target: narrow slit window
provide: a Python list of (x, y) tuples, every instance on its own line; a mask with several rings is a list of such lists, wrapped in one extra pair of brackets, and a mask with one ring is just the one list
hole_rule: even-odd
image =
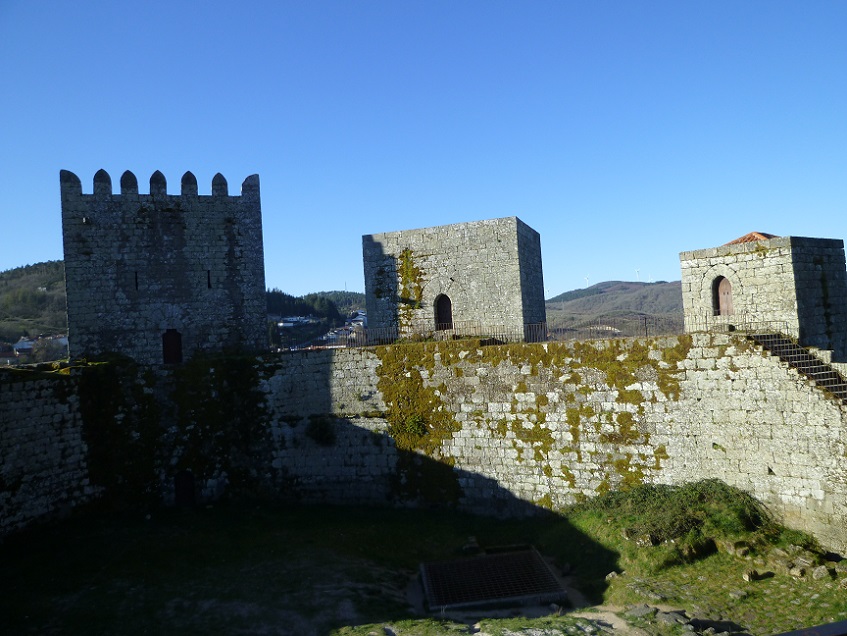
[(207, 270), (207, 288), (210, 289), (212, 288), (211, 274), (211, 270)]

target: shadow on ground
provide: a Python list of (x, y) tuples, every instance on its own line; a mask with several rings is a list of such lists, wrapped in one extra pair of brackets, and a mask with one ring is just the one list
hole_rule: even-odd
[[(571, 526), (566, 519), (527, 505), (523, 519), (496, 519), (432, 507), (406, 508), (313, 505), (244, 500), (186, 509), (162, 508), (150, 512), (90, 513), (11, 537), (0, 549), (5, 574), (0, 585), (0, 610), (12, 634), (243, 634), (329, 634), (339, 627), (420, 618), (421, 608), (410, 594), (420, 562), (460, 558), (471, 536), (482, 546), (533, 544), (559, 567), (572, 568), (591, 599), (600, 597), (605, 586), (603, 576), (615, 567), (616, 557)], [(467, 621), (477, 616), (469, 610), (462, 614)]]

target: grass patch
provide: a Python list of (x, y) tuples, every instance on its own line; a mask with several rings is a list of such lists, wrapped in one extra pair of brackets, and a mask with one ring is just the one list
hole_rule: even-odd
[[(847, 603), (838, 578), (796, 579), (782, 573), (748, 583), (741, 576), (752, 567), (765, 572), (764, 556), (775, 544), (814, 547), (810, 538), (779, 528), (758, 503), (719, 483), (703, 482), (677, 487), (642, 486), (627, 493), (610, 493), (555, 517), (500, 521), (442, 510), (402, 510), (360, 507), (229, 504), (192, 510), (160, 510), (150, 518), (89, 513), (10, 538), (0, 548), (4, 572), (0, 586), (0, 608), (5, 634), (202, 634), (287, 633), (331, 635), (472, 633), (469, 624), (416, 614), (405, 593), (421, 562), (456, 558), (471, 535), (483, 546), (531, 544), (575, 574), (574, 586), (594, 602), (621, 606), (664, 603), (686, 609), (690, 616), (735, 621), (751, 634), (771, 634), (847, 618)], [(600, 633), (594, 622), (566, 615), (537, 618), (484, 619), (480, 628), (487, 634), (529, 633), (570, 634)], [(741, 540), (752, 547), (745, 558), (719, 551), (687, 558), (681, 546), (692, 539)], [(664, 539), (659, 545), (642, 545), (623, 535), (626, 529)], [(681, 628), (644, 623), (650, 634), (678, 634)], [(620, 574), (606, 581), (612, 570)]]
[(611, 582), (605, 597), (608, 603), (625, 607), (638, 604), (663, 604), (686, 609), (689, 615), (704, 619), (731, 621), (743, 627), (741, 631), (762, 636), (796, 630), (847, 619), (847, 600), (837, 580), (828, 579), (816, 581), (809, 578), (798, 579), (783, 575), (770, 576), (753, 582), (743, 581), (743, 573), (757, 566), (755, 558), (743, 559), (719, 552), (695, 562), (665, 569), (658, 573), (648, 576), (629, 571)]
[[(621, 555), (621, 565), (625, 568), (635, 567), (641, 571), (654, 572), (672, 566), (694, 561), (715, 552), (720, 544), (744, 541), (754, 547), (779, 543), (783, 531), (761, 503), (745, 492), (713, 479), (676, 486), (660, 485), (640, 485), (630, 490), (609, 492), (581, 504), (570, 511), (569, 516), (577, 527)], [(800, 539), (800, 535), (795, 533), (787, 539)]]
[(10, 538), (0, 549), (4, 572), (0, 586), (0, 614), (9, 633), (138, 634), (160, 633), (203, 634), (278, 633), (283, 624), (290, 633), (325, 635), (340, 627), (415, 620), (405, 593), (421, 562), (456, 558), (471, 535), (483, 545), (540, 544), (545, 536), (555, 539), (557, 548), (567, 551), (575, 543), (571, 528), (563, 519), (500, 521), (445, 511), (315, 506), (249, 505), (241, 504), (186, 511), (163, 509), (149, 519), (91, 514)]

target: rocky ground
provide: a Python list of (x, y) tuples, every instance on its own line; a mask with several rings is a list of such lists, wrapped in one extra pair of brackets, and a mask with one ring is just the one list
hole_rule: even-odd
[[(783, 543), (762, 555), (762, 543), (754, 550), (736, 542), (695, 560), (661, 565), (667, 546), (648, 544), (619, 558), (600, 561), (608, 551), (597, 550), (580, 559), (579, 533), (566, 533), (568, 525), (538, 525), (534, 530), (530, 521), (498, 522), (450, 513), (372, 509), (244, 506), (193, 511), (166, 511), (143, 520), (88, 517), (34, 531), (0, 546), (5, 576), (0, 579), (0, 634), (121, 634), (125, 636), (156, 634), (267, 634), (307, 636), (433, 636), (444, 634), (559, 636), (734, 634), (765, 636), (847, 619), (847, 563), (838, 557)], [(412, 585), (420, 562), (460, 557), (467, 537), (486, 534), (490, 546), (514, 545), (516, 537), (545, 548), (558, 560), (572, 559), (573, 566), (560, 563), (570, 605), (500, 609), (496, 612), (430, 613), (425, 610), (420, 589)], [(604, 600), (604, 605), (593, 605), (587, 597)]]
[[(667, 636), (693, 634), (708, 636), (763, 636), (829, 623), (844, 621), (847, 632), (847, 562), (834, 555), (825, 556), (794, 546), (773, 549), (764, 557), (750, 557), (744, 545), (723, 546), (723, 560), (711, 565), (716, 569), (714, 578), (701, 574), (688, 579), (667, 575), (647, 577), (615, 572), (609, 573), (610, 597), (630, 600), (620, 604), (591, 605), (579, 590), (574, 577), (560, 577), (571, 605), (569, 609), (554, 605), (502, 609), (486, 612), (445, 612), (436, 617), (447, 622), (441, 625), (422, 623), (372, 625), (367, 631), (350, 631), (345, 633), (373, 636), (403, 636), (407, 634), (478, 634), (482, 636), (600, 636), (608, 634), (623, 636)], [(419, 585), (412, 584), (407, 596), (415, 613), (425, 614)]]

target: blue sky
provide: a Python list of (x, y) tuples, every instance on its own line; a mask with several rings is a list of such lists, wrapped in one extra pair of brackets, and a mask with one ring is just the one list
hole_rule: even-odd
[(547, 296), (607, 280), (678, 280), (678, 252), (719, 245), (751, 231), (847, 239), (847, 2), (606, 1), (386, 0), (229, 2), (0, 0), (0, 270), (62, 257), (58, 170), (75, 171), (89, 193), (94, 173), (104, 167), (116, 183), (124, 170), (133, 170), (144, 193), (151, 173), (162, 170), (173, 194), (187, 169), (197, 175), (201, 195), (210, 193), (212, 175), (221, 171), (235, 193), (246, 176), (258, 172), (261, 180), (267, 285), (296, 295), (330, 289), (363, 290), (361, 235), (515, 215), (541, 233)]

